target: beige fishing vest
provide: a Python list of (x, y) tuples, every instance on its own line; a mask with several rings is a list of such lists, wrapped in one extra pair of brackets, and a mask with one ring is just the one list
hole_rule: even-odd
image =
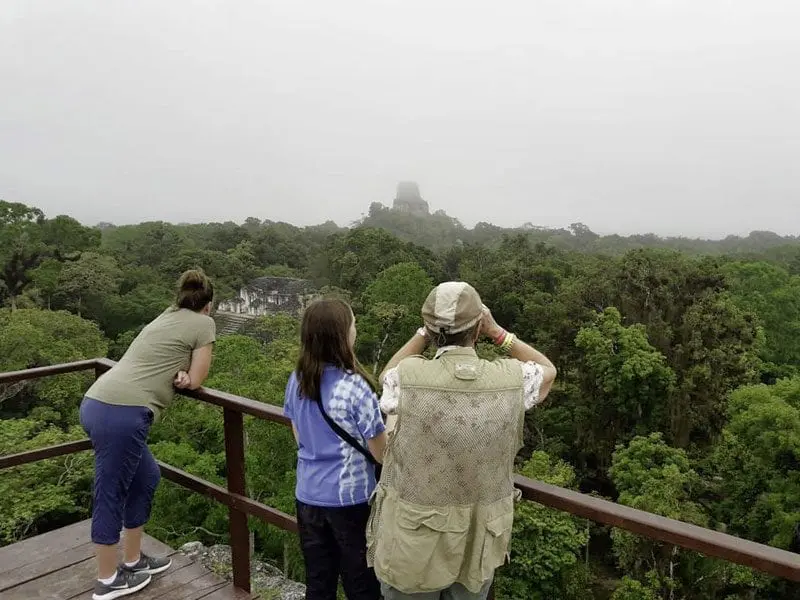
[(367, 529), (368, 561), (382, 581), (407, 594), (442, 590), (457, 582), (476, 593), (507, 558), (513, 522), (513, 504), (517, 496), (513, 483), (513, 461), (521, 446), (524, 415), (522, 369), (518, 360), (480, 360), (472, 348), (456, 348), (431, 361), (417, 356), (403, 360), (399, 366), (400, 394), (395, 427), (388, 443), (381, 480), (372, 499), (372, 510)]

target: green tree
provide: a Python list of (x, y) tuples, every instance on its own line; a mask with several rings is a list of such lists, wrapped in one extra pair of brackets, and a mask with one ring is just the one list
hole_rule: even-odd
[[(300, 320), (294, 316), (284, 313), (276, 313), (259, 317), (253, 320), (244, 330), (247, 335), (261, 341), (262, 348), (269, 349), (273, 347), (269, 344), (273, 342), (289, 343), (291, 347), (289, 352), (293, 354), (298, 351), (300, 335)], [(292, 365), (296, 355), (288, 356)]]
[(78, 260), (66, 264), (61, 271), (59, 278), (58, 289), (65, 297), (67, 306), (72, 309), (80, 316), (85, 312), (90, 316), (96, 319), (101, 315), (103, 303), (110, 297), (118, 293), (122, 273), (113, 257), (91, 252), (87, 252), (82, 254)]
[(255, 246), (250, 240), (244, 240), (226, 252), (236, 269), (239, 278), (238, 283), (243, 284), (248, 282), (252, 279), (259, 275), (260, 270), (255, 252)]
[(0, 278), (3, 282), (4, 292), (10, 300), (11, 309), (16, 308), (16, 299), (30, 280), (30, 272), (38, 263), (46, 250), (42, 238), (42, 226), (44, 222), (44, 214), (40, 209), (26, 206), (20, 203), (11, 203), (0, 200)]
[[(42, 533), (88, 516), (88, 508), (91, 502), (92, 458), (87, 452), (37, 462), (3, 471), (0, 481), (0, 545), (11, 543), (28, 536)], [(22, 452), (83, 438), (85, 434), (79, 426), (72, 426), (65, 431), (36, 419), (0, 419), (0, 455)]]
[(760, 365), (758, 354), (763, 341), (753, 314), (740, 310), (726, 294), (709, 294), (694, 303), (685, 313), (673, 349), (673, 366), (678, 374), (676, 392), (671, 403), (671, 427), (674, 443), (683, 448), (693, 441), (703, 446), (716, 439), (724, 425), (728, 394), (737, 388), (757, 381)]
[(765, 362), (766, 374), (774, 373), (778, 375), (793, 373), (800, 362), (800, 276), (791, 274), (781, 267), (764, 262), (748, 262), (738, 261), (725, 265), (723, 269), (728, 279), (733, 299), (743, 309), (756, 314), (765, 332), (765, 342), (761, 350), (761, 356)]
[[(157, 490), (154, 499), (154, 507), (147, 529), (151, 534), (175, 547), (191, 541), (200, 541), (207, 544), (229, 543), (227, 532), (227, 507), (209, 498), (166, 481), (162, 481)], [(224, 472), (225, 459), (224, 451), (198, 450), (186, 441), (161, 441), (151, 444), (151, 450), (157, 459), (219, 485), (225, 485)]]
[(358, 351), (361, 356), (368, 357), (375, 373), (393, 355), (421, 324), (420, 312), (422, 304), (433, 286), (433, 281), (421, 267), (415, 263), (400, 263), (384, 270), (368, 286), (361, 297), (361, 306), (364, 312), (358, 319)]
[(541, 348), (556, 365), (562, 374), (567, 374), (575, 358), (574, 340), (579, 328), (586, 322), (592, 321), (595, 313), (612, 304), (610, 293), (599, 293), (595, 288), (610, 287), (609, 280), (612, 275), (595, 260), (578, 255), (572, 255), (543, 244), (532, 244), (528, 235), (504, 236), (496, 248), (468, 244), (460, 252), (459, 277), (474, 285), (499, 322), (525, 340)]
[[(704, 527), (712, 526), (710, 516), (698, 500), (703, 491), (701, 479), (691, 465), (685, 451), (666, 445), (660, 432), (636, 437), (625, 447), (620, 447), (615, 453), (609, 474), (619, 493), (618, 502), (648, 512)], [(661, 598), (708, 598), (723, 597), (727, 594), (756, 589), (761, 585), (761, 581), (749, 569), (728, 563), (707, 558), (674, 545), (655, 541), (615, 528), (612, 535), (613, 550), (621, 570), (641, 583), (646, 598), (648, 590)], [(633, 593), (634, 584), (623, 584), (623, 590)]]
[(179, 254), (186, 245), (185, 228), (162, 222), (148, 222), (135, 225), (116, 227), (104, 230), (101, 245), (101, 251), (112, 256), (117, 260), (118, 264), (123, 266), (132, 265), (143, 267), (148, 267), (158, 270), (168, 261)]
[(261, 227), (251, 235), (254, 256), (258, 265), (284, 265), (295, 270), (304, 270), (309, 267), (310, 257), (319, 255), (320, 244), (323, 240), (312, 239), (304, 230), (286, 223), (277, 223), (268, 221), (263, 223)]
[[(0, 310), (0, 372), (17, 370), (105, 356), (107, 351), (107, 342), (95, 324), (68, 313), (33, 309)], [(74, 373), (0, 387), (0, 417), (7, 416), (29, 417), (36, 420), (65, 426), (78, 423), (77, 407), (83, 394), (93, 377), (94, 373)]]
[(372, 203), (367, 217), (362, 220), (359, 225), (365, 227), (384, 229), (400, 239), (436, 250), (440, 250), (448, 247), (466, 237), (468, 233), (462, 224), (456, 219), (447, 215), (443, 210), (427, 215), (416, 215), (392, 210), (378, 203)]
[(360, 227), (343, 234), (331, 236), (326, 246), (324, 257), (325, 265), (318, 269), (317, 278), (326, 283), (341, 287), (357, 293), (362, 293), (381, 271), (399, 263), (416, 262), (434, 281), (441, 280), (442, 271), (436, 256), (425, 248), (398, 239), (385, 230)]
[(611, 600), (658, 600), (658, 597), (651, 587), (625, 575), (611, 597)]
[[(692, 468), (684, 451), (666, 446), (660, 433), (653, 433), (649, 437), (635, 437), (627, 447), (621, 448), (614, 453), (613, 464), (608, 473), (619, 492), (618, 502), (638, 509), (702, 526), (708, 526), (708, 519), (701, 507), (693, 500), (700, 482), (696, 473)], [(669, 597), (680, 585), (678, 574), (683, 552), (676, 546), (658, 542), (632, 534), (623, 530), (616, 529), (612, 531), (613, 549), (622, 570), (643, 582), (649, 581), (662, 597)]]
[(706, 446), (716, 438), (724, 423), (726, 395), (741, 385), (755, 382), (759, 371), (758, 354), (763, 341), (754, 315), (739, 308), (725, 292), (726, 281), (718, 260), (706, 258), (699, 259), (664, 250), (637, 250), (622, 257), (615, 279), (616, 296), (614, 304), (628, 322), (644, 323), (651, 344), (665, 356), (678, 379), (670, 402), (671, 420), (671, 441), (680, 447), (686, 447), (692, 442)]
[(52, 298), (59, 288), (59, 282), (64, 263), (55, 259), (50, 258), (41, 262), (37, 268), (31, 271), (31, 280), (36, 289), (46, 298), (46, 308), (50, 309), (52, 304)]
[(171, 281), (176, 281), (185, 270), (196, 268), (202, 268), (215, 284), (215, 295), (219, 298), (231, 297), (240, 286), (247, 282), (245, 278), (244, 267), (240, 262), (229, 253), (201, 248), (190, 247), (180, 250), (175, 256), (164, 262), (162, 269)]
[(165, 310), (173, 301), (172, 293), (166, 286), (155, 284), (143, 284), (122, 295), (110, 295), (104, 297), (102, 310), (99, 319), (102, 328), (108, 336), (114, 338), (127, 331), (135, 330), (140, 331), (142, 327), (154, 319)]
[(753, 540), (783, 548), (791, 547), (800, 518), (797, 508), (800, 503), (800, 377), (780, 381), (774, 386), (760, 385), (742, 387), (732, 394), (729, 406), (730, 419), (723, 432), (722, 438), (715, 450), (713, 461), (719, 487), (719, 518), (730, 525), (733, 532)]
[(611, 456), (618, 443), (627, 443), (633, 436), (668, 429), (668, 400), (675, 382), (675, 374), (666, 364), (665, 357), (649, 344), (645, 327), (639, 323), (624, 327), (619, 311), (612, 307), (598, 314), (594, 324), (581, 329), (576, 337), (575, 344), (582, 353), (578, 365), (580, 376), (580, 392), (576, 413), (575, 430), (578, 445), (589, 458), (589, 464), (596, 464), (602, 473), (610, 466)]
[(112, 360), (118, 361), (125, 353), (131, 344), (141, 331), (142, 328), (137, 328), (122, 332), (109, 344), (108, 357)]
[(40, 209), (19, 203), (0, 202), (0, 280), (2, 284), (0, 291), (8, 298), (12, 308), (16, 308), (18, 298), (32, 281), (32, 273), (42, 261), (50, 257), (59, 262), (72, 257), (78, 252), (96, 247), (99, 239), (99, 233), (83, 226), (72, 218), (65, 216), (59, 216), (54, 219), (46, 220), (43, 213)]
[[(581, 550), (589, 541), (588, 528), (586, 523), (566, 513), (531, 502), (522, 502), (516, 505), (511, 550), (511, 563), (497, 572), (496, 585), (498, 597), (510, 600), (543, 600), (551, 598), (571, 598), (563, 593), (569, 586), (564, 584), (578, 567)], [(527, 477), (555, 485), (569, 488), (575, 486), (575, 475), (573, 469), (564, 462), (552, 459), (543, 452), (538, 451), (522, 466), (520, 473)], [(573, 598), (586, 598), (586, 589), (582, 589)]]
[(64, 215), (60, 215), (43, 222), (42, 241), (49, 250), (50, 256), (59, 261), (64, 261), (77, 257), (80, 252), (98, 249), (100, 245), (101, 233), (98, 229), (84, 226), (74, 218)]

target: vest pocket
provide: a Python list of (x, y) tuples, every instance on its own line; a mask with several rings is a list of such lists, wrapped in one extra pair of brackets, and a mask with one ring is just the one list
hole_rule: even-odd
[(398, 500), (396, 508), (391, 557), (388, 561), (395, 580), (403, 582), (404, 586), (420, 592), (438, 590), (449, 586), (456, 580), (461, 569), (470, 530), (471, 511), (469, 507), (430, 507), (415, 505)]
[(481, 573), (484, 581), (489, 579), (497, 568), (503, 565), (508, 557), (509, 546), (512, 534), (514, 513), (512, 511), (499, 516), (486, 522), (486, 531), (481, 559)]
[(367, 522), (366, 533), (366, 543), (368, 551), (371, 552), (373, 548), (376, 537), (376, 528), (378, 523), (380, 523), (380, 513), (382, 506), (382, 501), (385, 494), (379, 483), (368, 499), (368, 503), (371, 508), (369, 517)]

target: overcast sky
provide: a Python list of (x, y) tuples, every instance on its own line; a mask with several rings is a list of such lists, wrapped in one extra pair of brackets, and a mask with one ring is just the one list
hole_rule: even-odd
[(39, 206), (50, 216), (65, 212), (85, 222), (244, 220), (248, 216), (310, 225), (330, 219), (344, 225), (358, 218), (374, 200), (390, 205), (398, 180), (416, 180), (433, 210), (442, 209), (471, 226), (477, 221), (562, 227), (579, 220), (598, 232), (679, 234), (716, 237), (758, 229), (800, 234), (800, 3), (796, 0), (331, 0), (0, 0), (0, 198)]

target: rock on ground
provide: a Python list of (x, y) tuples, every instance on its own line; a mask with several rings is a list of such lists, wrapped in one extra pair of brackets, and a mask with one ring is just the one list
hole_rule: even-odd
[[(305, 586), (300, 583), (287, 579), (279, 569), (265, 562), (254, 560), (251, 563), (251, 583), (254, 593), (260, 593), (265, 599), (274, 600), (305, 600)], [(232, 569), (231, 548), (226, 545), (215, 545), (207, 548), (201, 542), (189, 542), (181, 547), (180, 551), (191, 559), (200, 561), (207, 569), (227, 579), (232, 579)]]

